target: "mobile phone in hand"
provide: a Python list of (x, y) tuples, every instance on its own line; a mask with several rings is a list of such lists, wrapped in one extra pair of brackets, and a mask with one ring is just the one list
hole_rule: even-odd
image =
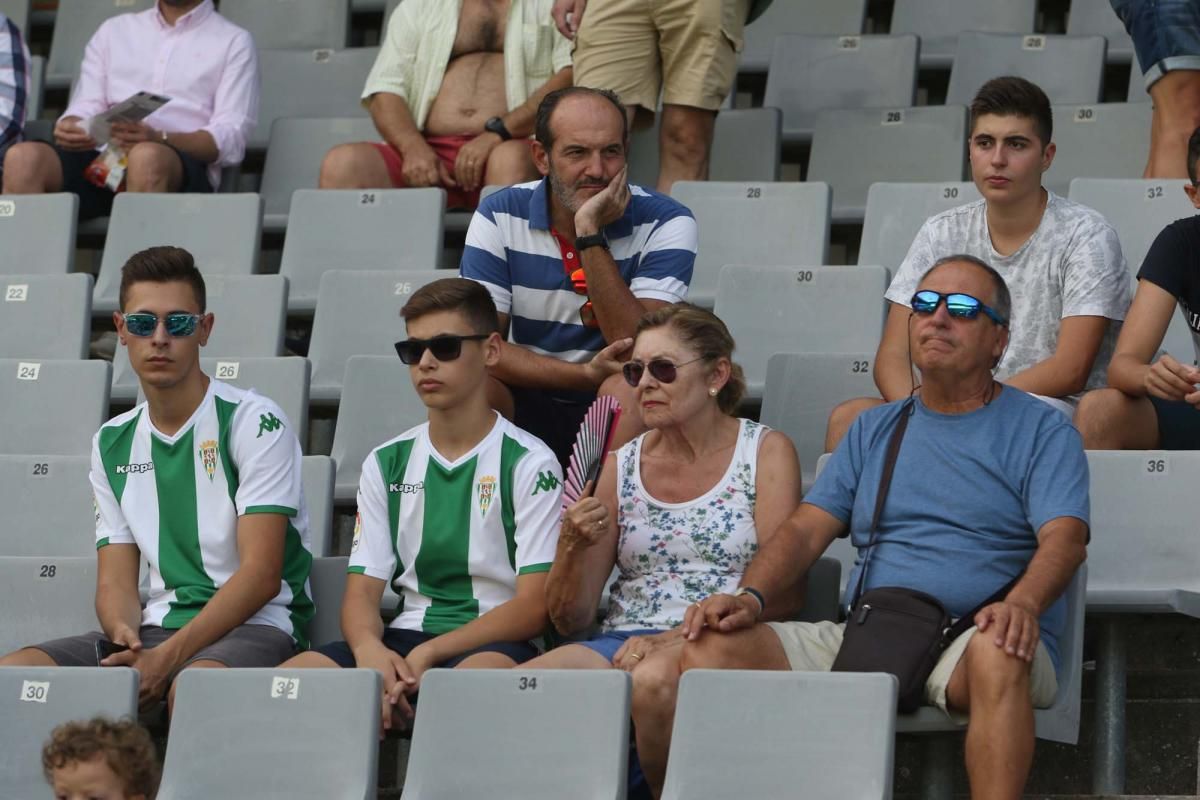
[(120, 645), (106, 639), (99, 639), (95, 645), (97, 665), (101, 664), (103, 660), (114, 654), (125, 651), (129, 649), (126, 645)]

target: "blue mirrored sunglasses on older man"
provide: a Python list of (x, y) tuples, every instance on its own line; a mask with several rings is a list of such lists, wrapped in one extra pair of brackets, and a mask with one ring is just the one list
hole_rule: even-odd
[(962, 293), (943, 294), (932, 290), (920, 290), (913, 295), (910, 304), (913, 311), (923, 315), (933, 314), (942, 301), (945, 300), (948, 313), (955, 318), (974, 319), (981, 311), (999, 326), (1008, 326), (1008, 320), (973, 296)]
[[(188, 313), (172, 313), (166, 315), (163, 319), (167, 333), (172, 337), (187, 337), (193, 334), (202, 316)], [(157, 328), (159, 319), (156, 314), (139, 312), (123, 314), (126, 329), (131, 335), (139, 337), (148, 337), (153, 336)]]

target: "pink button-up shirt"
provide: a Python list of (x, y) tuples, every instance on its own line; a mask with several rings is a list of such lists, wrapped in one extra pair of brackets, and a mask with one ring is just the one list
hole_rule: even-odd
[(79, 78), (64, 116), (78, 116), (86, 128), (87, 120), (142, 90), (171, 97), (171, 101), (144, 121), (154, 129), (186, 134), (201, 130), (211, 133), (219, 153), (218, 160), (208, 166), (208, 177), (214, 188), (219, 184), (221, 167), (241, 163), (245, 153), (246, 140), (257, 120), (259, 97), (259, 76), (256, 52), (252, 36), (217, 13), (211, 0), (206, 0), (171, 26), (162, 17), (157, 6), (144, 12), (117, 15), (102, 24), (87, 45)]

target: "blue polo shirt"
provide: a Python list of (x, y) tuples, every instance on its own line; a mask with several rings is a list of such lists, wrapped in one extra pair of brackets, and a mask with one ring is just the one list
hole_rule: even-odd
[[(588, 298), (574, 290), (569, 274), (581, 266), (572, 249), (562, 249), (551, 230), (547, 179), (510, 187), (484, 199), (471, 220), (459, 274), (487, 286), (499, 313), (510, 315), (510, 341), (541, 354), (573, 362), (586, 362), (606, 344), (599, 330), (582, 325), (580, 310)], [(668, 196), (630, 185), (631, 198), (624, 215), (604, 229), (613, 259), (635, 297), (675, 303), (686, 299), (698, 244), (697, 226), (690, 210)]]

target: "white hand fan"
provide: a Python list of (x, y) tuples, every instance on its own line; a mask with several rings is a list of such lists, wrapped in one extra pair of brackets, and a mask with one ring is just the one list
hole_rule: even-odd
[(603, 463), (612, 441), (612, 437), (622, 412), (619, 402), (613, 396), (599, 396), (587, 412), (575, 441), (565, 477), (562, 499), (564, 509), (568, 508), (584, 496), (584, 488), (588, 482), (598, 480)]

